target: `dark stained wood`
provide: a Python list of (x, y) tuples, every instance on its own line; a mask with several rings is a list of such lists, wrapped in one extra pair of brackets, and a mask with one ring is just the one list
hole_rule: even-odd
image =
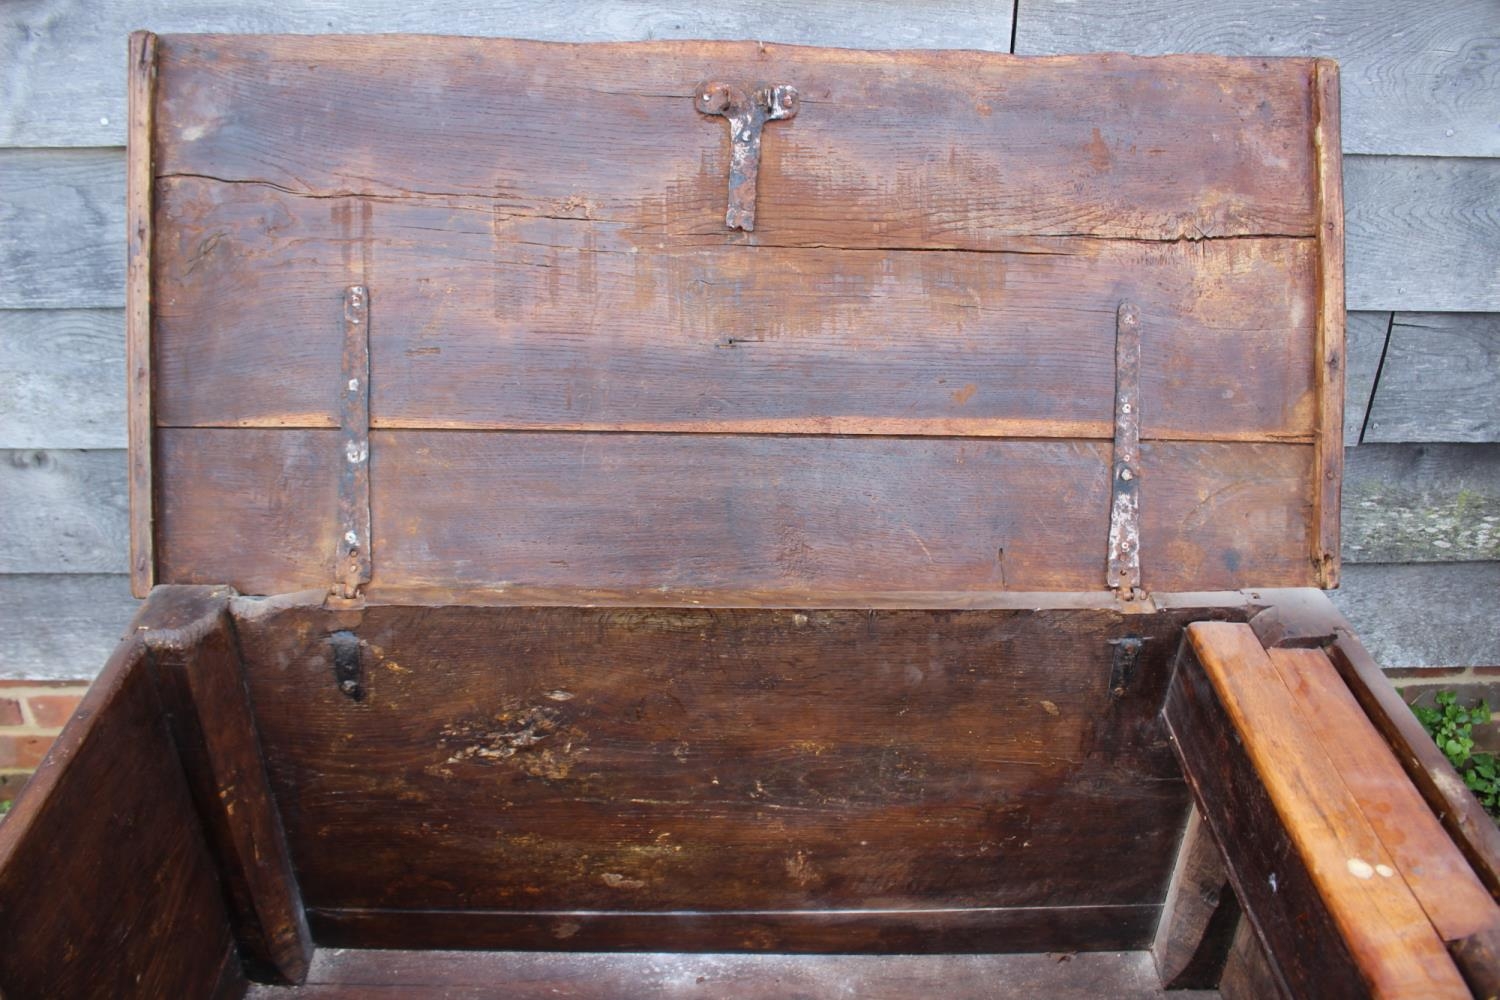
[[(334, 289), (366, 281), (379, 307), (372, 333), (373, 426), (783, 433), (869, 433), (1110, 438), (1113, 414), (1115, 309), (1126, 297), (1143, 315), (1144, 438), (1313, 440), (1318, 415), (1313, 366), (1317, 254), (1312, 240), (1268, 239), (1165, 243), (1056, 239), (1025, 253), (852, 252), (839, 244), (804, 247), (685, 244), (685, 240), (589, 218), (510, 216), (475, 198), (303, 198), (260, 185), (215, 183), (191, 176), (159, 184), (159, 210), (170, 222), (158, 246), (158, 423), (169, 426), (337, 426), (336, 381), (342, 343)], [(277, 358), (277, 379), (260, 377), (267, 357)], [(255, 301), (256, 309), (225, 309), (225, 301)]]
[(23, 449), (0, 451), (0, 555), (0, 573), (114, 573), (126, 570), (126, 554), (122, 543), (127, 529), (127, 498), (125, 488), (125, 454), (119, 450), (86, 451)]
[(1318, 258), (1318, 316), (1314, 350), (1318, 404), (1314, 499), (1315, 542), (1311, 556), (1318, 569), (1318, 585), (1328, 590), (1338, 586), (1340, 569), (1340, 488), (1342, 480), (1343, 444), (1342, 438), (1346, 359), (1344, 282), (1344, 211), (1340, 133), (1340, 88), (1337, 62), (1321, 58), (1314, 63), (1312, 85), (1316, 119), (1312, 135), (1317, 164)]
[(255, 977), (296, 983), (304, 978), (312, 953), (312, 943), (276, 806), (269, 787), (243, 675), (238, 646), (227, 611), (230, 590), (165, 586), (154, 589), (139, 621), (168, 722), (227, 895), (240, 954)]
[[(812, 243), (839, 246), (995, 246), (1010, 235), (1083, 234), (1155, 240), (1243, 235), (1310, 235), (1316, 230), (1307, 60), (1139, 59), (1116, 54), (1023, 61), (973, 52), (865, 52), (750, 42), (675, 42), (574, 46), (496, 39), (421, 37), (164, 36), (158, 175), (188, 174), (273, 184), (303, 194), (357, 193), (400, 198), (421, 192), (492, 199), (499, 217), (579, 215), (669, 237), (687, 233), (734, 245)], [(756, 231), (744, 237), (722, 229), (730, 141), (722, 124), (692, 110), (694, 87), (707, 79), (790, 81), (802, 94), (801, 110), (762, 149)], [(1205, 145), (1194, 137), (1216, 130), (1222, 141)], [(437, 172), (431, 154), (436, 142), (446, 150)]]
[(1492, 390), (1500, 376), (1500, 315), (1492, 313), (1397, 313), (1394, 318), (1379, 387), (1371, 408), (1367, 440), (1391, 442), (1412, 441), (1500, 442), (1500, 397)]
[(1285, 685), (1284, 673), (1294, 662), (1304, 681), (1319, 670), (1331, 677), (1334, 667), (1317, 650), (1264, 650), (1249, 625), (1226, 623), (1190, 624), (1164, 711), (1195, 798), (1224, 854), (1238, 896), (1268, 949), (1268, 958), (1296, 995), (1461, 996), (1468, 995), (1432, 921), (1409, 882), (1416, 876), (1407, 859), (1393, 857), (1347, 782), (1368, 790), (1372, 780), (1356, 771), (1344, 775), (1349, 759), (1329, 760), (1327, 742), (1342, 739), (1367, 752), (1381, 750), (1379, 737), (1362, 717), (1351, 721), (1304, 682), (1296, 694)]
[(671, 950), (678, 953), (774, 952), (784, 954), (964, 954), (1115, 951), (1139, 948), (1149, 942), (1161, 907), (1145, 904), (1131, 905), (983, 908), (977, 907), (876, 910), (869, 909), (750, 911), (539, 911), (355, 909), (312, 909), (308, 917), (320, 947), (566, 950), (575, 952)]
[(1214, 995), (1192, 992), (1163, 993), (1145, 952), (966, 956), (834, 956), (641, 954), (637, 955), (386, 951), (320, 949), (304, 988), (253, 987), (250, 996), (258, 1000), (308, 996), (325, 1000), (362, 997), (397, 998), (440, 995), (461, 1000), (494, 997), (498, 989), (513, 1000), (617, 1000), (621, 997), (781, 1000), (852, 995), (869, 1000), (911, 1000), (938, 995), (956, 1000), (1047, 997), (1051, 1000), (1092, 1000), (1104, 996), (1125, 1000), (1145, 1000), (1167, 996), (1188, 1000)]
[(1231, 950), (1219, 983), (1219, 993), (1222, 1000), (1283, 1000), (1287, 995), (1285, 986), (1278, 980), (1266, 957), (1264, 950), (1248, 920), (1242, 920), (1233, 939)]
[(210, 996), (218, 989), (234, 994), (243, 990), (217, 875), (209, 857), (145, 662), (145, 644), (132, 638), (119, 647), (1, 826), (0, 832), (0, 986), (8, 997), (144, 998)]
[(1500, 996), (1500, 930), (1490, 928), (1449, 944), (1450, 953), (1466, 980), (1475, 997), (1491, 1000)]
[[(852, 911), (845, 944), (859, 948), (881, 924), (929, 921), (936, 936), (962, 913), (874, 915), (859, 929), (859, 913), (885, 910), (1159, 906), (1186, 804), (1175, 763), (1152, 716), (1182, 622), (1191, 614), (1232, 615), (1232, 609), (1137, 616), (1107, 611), (839, 611), (586, 608), (368, 608), (352, 616), (279, 600), (235, 602), (264, 753), (308, 904), (326, 921), (334, 909), (449, 910), (444, 933), (498, 935), (538, 927), (534, 912)], [(335, 683), (329, 635), (351, 628), (363, 643), (361, 701), (342, 695)], [(1121, 695), (1110, 693), (1115, 639), (1131, 634), (1149, 640)], [(840, 936), (769, 914), (780, 947), (830, 947)], [(421, 933), (422, 917), (389, 914), (386, 934)], [(486, 927), (481, 914), (466, 932), (462, 910), (522, 914)], [(1014, 939), (1039, 948), (1049, 914)], [(1144, 945), (1155, 922), (1154, 911), (1133, 927)], [(721, 922), (722, 947), (742, 947), (730, 924)], [(700, 930), (693, 947), (710, 947), (714, 936)]]
[[(500, 433), (388, 431), (371, 434), (374, 585), (442, 587), (471, 592), (523, 587), (714, 589), (756, 591), (1103, 590), (1107, 529), (1109, 444), (1101, 442), (975, 440), (850, 437)], [(343, 446), (337, 432), (208, 429), (159, 429), (160, 578), (185, 583), (227, 583), (246, 593), (274, 593), (329, 586), (336, 539), (336, 477)], [(1309, 445), (1150, 442), (1142, 447), (1142, 568), (1147, 589), (1228, 588), (1247, 582), (1310, 583), (1308, 480), (1314, 450)]]
[(153, 478), (153, 405), (152, 352), (154, 220), (155, 120), (158, 64), (156, 36), (140, 30), (129, 36), (129, 141), (126, 178), (128, 251), (126, 281), (127, 430), (129, 443), (130, 569), (132, 592), (144, 598), (155, 580)]
[(1204, 825), (1201, 816), (1195, 809), (1189, 816), (1151, 950), (1162, 984), (1170, 989), (1212, 989), (1218, 985), (1240, 919), (1241, 909), (1230, 885), (1221, 852)]

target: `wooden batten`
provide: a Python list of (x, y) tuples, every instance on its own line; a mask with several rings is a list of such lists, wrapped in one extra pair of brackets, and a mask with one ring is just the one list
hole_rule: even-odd
[(153, 469), (152, 291), (154, 155), (155, 151), (154, 123), (157, 80), (157, 36), (139, 30), (130, 36), (128, 78), (127, 218), (126, 347), (127, 380), (128, 486), (130, 513), (130, 574), (132, 593), (144, 598), (155, 580)]
[(1312, 557), (1317, 570), (1318, 585), (1328, 590), (1338, 587), (1340, 567), (1340, 523), (1343, 456), (1343, 416), (1345, 380), (1344, 209), (1342, 187), (1342, 155), (1340, 135), (1340, 93), (1338, 64), (1329, 58), (1314, 61), (1312, 84), (1315, 118), (1313, 143), (1316, 160), (1318, 231), (1318, 306), (1315, 357), (1318, 419), (1317, 457), (1314, 482), (1315, 548)]

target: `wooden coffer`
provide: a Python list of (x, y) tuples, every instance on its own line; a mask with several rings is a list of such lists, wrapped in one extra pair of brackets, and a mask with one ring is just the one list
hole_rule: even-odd
[(417, 997), (1151, 996), (1184, 985), (1236, 996), (1493, 996), (1497, 834), (1318, 589), (1337, 585), (1344, 321), (1337, 67), (1325, 60), (842, 51), (745, 42), (566, 45), (465, 38), (165, 36), (132, 38), (129, 170), (129, 392), (132, 578), (146, 605), (0, 833), (0, 982), (5, 997)]

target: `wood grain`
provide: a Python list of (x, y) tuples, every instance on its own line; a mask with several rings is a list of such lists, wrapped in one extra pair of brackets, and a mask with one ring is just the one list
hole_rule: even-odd
[(564, 9), (517, 0), (478, 4), (465, 0), (438, 0), (418, 6), (392, 2), (331, 5), (317, 0), (246, 0), (230, 9), (202, 0), (62, 0), (39, 12), (17, 13), (18, 31), (0, 39), (0, 62), (13, 70), (0, 84), (0, 144), (18, 146), (123, 145), (125, 138), (126, 86), (119, 69), (123, 37), (142, 27), (158, 32), (337, 33), (458, 33), (481, 36), (513, 36), (560, 41), (616, 41), (662, 39), (747, 39), (856, 48), (973, 48), (1006, 51), (1010, 43), (1012, 10), (1009, 6), (962, 0), (926, 3), (915, 7), (897, 0), (834, 0), (812, 6), (779, 0), (752, 0), (729, 7), (622, 3), (617, 0), (589, 0)]
[(1143, 54), (1202, 52), (1248, 55), (1315, 55), (1336, 58), (1343, 68), (1344, 148), (1353, 153), (1389, 153), (1429, 156), (1500, 156), (1500, 133), (1495, 129), (1492, 101), (1498, 65), (1486, 41), (1500, 34), (1500, 11), (1487, 0), (1277, 0), (1270, 2), (1203, 5), (1189, 0), (1126, 0), (1103, 6), (1081, 5), (1064, 0), (1026, 0), (1019, 9), (1014, 52), (1025, 55), (1091, 51), (1128, 51)]
[(1344, 482), (1345, 559), (1355, 563), (1420, 563), (1500, 560), (1500, 450), (1484, 445), (1369, 445), (1349, 451)]
[(1500, 442), (1500, 396), (1493, 390), (1500, 379), (1500, 314), (1395, 314), (1378, 391), (1372, 402), (1366, 440), (1389, 442), (1411, 441)]
[(1346, 359), (1345, 329), (1344, 214), (1340, 136), (1340, 93), (1338, 65), (1330, 59), (1316, 60), (1311, 77), (1316, 118), (1312, 138), (1317, 163), (1318, 259), (1318, 311), (1314, 351), (1317, 391), (1317, 444), (1313, 487), (1315, 537), (1311, 557), (1318, 568), (1318, 584), (1327, 590), (1338, 586), (1340, 563), (1340, 488), (1342, 480), (1343, 443), (1342, 438)]
[(155, 386), (153, 378), (153, 272), (155, 207), (153, 197), (156, 152), (155, 125), (158, 64), (156, 36), (139, 30), (130, 36), (129, 91), (129, 143), (127, 153), (127, 232), (126, 317), (128, 470), (130, 503), (130, 572), (133, 595), (144, 598), (155, 580), (153, 468), (153, 440)]
[(128, 578), (124, 575), (30, 574), (0, 574), (0, 679), (55, 679), (90, 680), (97, 674), (139, 605), (129, 592)]
[(1222, 855), (1196, 809), (1190, 813), (1177, 854), (1175, 866), (1163, 905), (1151, 952), (1163, 985), (1174, 990), (1189, 988), (1213, 989), (1219, 982), (1242, 913), (1229, 881)]
[(236, 638), (227, 610), (231, 590), (168, 586), (155, 588), (137, 621), (137, 631), (149, 651), (148, 662), (199, 819), (225, 891), (237, 950), (249, 973), (258, 980), (297, 983), (305, 977), (313, 948), (279, 815), (267, 781)]
[[(357, 621), (281, 599), (235, 605), (262, 745), (309, 907), (322, 911), (356, 908), (531, 913), (705, 911), (851, 910), (845, 947), (869, 947), (857, 925), (864, 910), (1158, 906), (1186, 803), (1172, 757), (1153, 718), (1180, 623), (1203, 609), (1148, 616), (1099, 611), (833, 611), (582, 608), (367, 607)], [(350, 700), (334, 683), (328, 635), (350, 626), (362, 642), (362, 701)], [(1135, 634), (1149, 640), (1123, 695), (1109, 691), (1114, 638)], [(833, 937), (765, 913), (782, 946), (833, 948)], [(450, 917), (447, 934), (484, 933), (476, 922)], [(743, 947), (732, 926), (719, 922), (719, 947)], [(411, 912), (407, 933), (422, 933), (425, 917)], [(897, 927), (925, 919), (916, 913), (890, 917)], [(400, 913), (387, 916), (388, 933), (400, 934)], [(933, 910), (934, 934), (951, 919)]]
[[(1198, 622), (1187, 627), (1185, 651), (1168, 698), (1166, 715), (1199, 805), (1224, 852), (1239, 897), (1268, 947), (1269, 958), (1296, 993), (1325, 996), (1345, 992), (1383, 996), (1469, 996), (1428, 915), (1406, 880), (1404, 860), (1394, 859), (1346, 782), (1352, 779), (1369, 791), (1364, 776), (1344, 776), (1324, 748), (1327, 739), (1346, 739), (1356, 746), (1384, 747), (1360, 713), (1339, 717), (1360, 725), (1325, 734), (1309, 722), (1311, 716), (1333, 725), (1313, 691), (1302, 687), (1302, 701), (1284, 685), (1277, 663), (1264, 651), (1248, 625)], [(1277, 651), (1277, 657), (1310, 671), (1306, 657), (1316, 658), (1327, 675), (1335, 669), (1319, 651)], [(1235, 745), (1211, 727), (1220, 715), (1232, 729)], [(1346, 948), (1350, 966), (1341, 971), (1334, 940)], [(1330, 936), (1305, 931), (1323, 920)], [(1405, 780), (1385, 789), (1393, 795)], [(1250, 774), (1232, 776), (1243, 765)], [(1269, 810), (1255, 803), (1263, 796)]]
[(1494, 262), (1500, 258), (1500, 221), (1492, 207), (1500, 201), (1500, 160), (1409, 157), (1347, 156), (1344, 161), (1347, 246), (1347, 298), (1349, 309), (1447, 312), (1500, 311), (1500, 275)]
[(686, 955), (655, 953), (632, 955), (381, 951), (320, 949), (305, 987), (292, 991), (255, 985), (248, 996), (256, 1000), (306, 996), (320, 1000), (363, 997), (398, 998), (431, 996), (434, 991), (458, 1000), (492, 997), (498, 987), (515, 1000), (615, 1000), (623, 996), (647, 996), (664, 1000), (719, 1000), (726, 997), (761, 1000), (848, 995), (875, 1000), (908, 1000), (939, 995), (957, 1000), (1001, 1000), (1005, 998), (1046, 997), (1056, 1000), (1091, 1000), (1106, 995), (1119, 1000), (1150, 1000), (1167, 996), (1191, 1000), (1212, 995), (1190, 991), (1163, 993), (1145, 952), (1066, 955), (897, 956)]
[(0, 310), (0, 427), (0, 448), (27, 449), (113, 449), (126, 447), (123, 314), (117, 309), (49, 310)]
[(1332, 593), (1333, 602), (1351, 623), (1376, 660), (1384, 667), (1479, 665), (1500, 664), (1500, 632), (1493, 625), (1500, 612), (1500, 561), (1449, 564), (1372, 564), (1349, 567), (1340, 590)]
[(104, 307), (121, 305), (124, 282), (124, 257), (120, 235), (124, 230), (124, 164), (117, 150), (0, 149), (0, 270), (7, 278), (0, 286), (0, 309)]
[(125, 454), (121, 451), (52, 451), (26, 449), (0, 451), (0, 539), (0, 573), (113, 573), (126, 571), (125, 539), (127, 516), (127, 500), (124, 487)]
[[(159, 176), (184, 174), (272, 184), (300, 194), (437, 195), (485, 198), (502, 217), (584, 216), (656, 239), (689, 237), (715, 245), (813, 244), (837, 246), (1003, 248), (1010, 237), (1085, 235), (1167, 240), (1244, 235), (1311, 236), (1316, 230), (1307, 60), (1229, 60), (1205, 56), (1153, 61), (1118, 55), (1024, 61), (972, 52), (864, 52), (745, 42), (669, 42), (576, 46), (506, 40), (433, 37), (166, 36), (162, 42)], [(803, 96), (800, 114), (764, 143), (756, 232), (743, 236), (723, 230), (729, 143), (724, 126), (690, 110), (697, 83), (717, 78), (791, 80)], [(433, 143), (446, 142), (440, 173), (432, 170)], [(1189, 137), (1212, 131), (1223, 138), (1209, 147)], [(608, 149), (609, 171), (598, 169), (600, 151)], [(1153, 114), (1138, 114), (1138, 103), (1149, 98)]]
[(1346, 367), (1344, 419), (1344, 444), (1347, 449), (1363, 443), (1363, 435), (1371, 398), (1384, 354), (1393, 314), (1388, 312), (1348, 312), (1346, 323)]
[[(485, 592), (521, 587), (846, 592), (869, 591), (1103, 590), (1109, 445), (1097, 442), (884, 438), (385, 431), (371, 435), (374, 584)], [(329, 586), (335, 538), (335, 465), (343, 460), (336, 431), (172, 429), (158, 431), (160, 580), (185, 583), (227, 583), (244, 593), (263, 594)], [(1251, 583), (1309, 584), (1307, 484), (1312, 446), (1153, 442), (1143, 445), (1142, 510), (1143, 579), (1150, 589), (1226, 589)]]
[[(1312, 381), (1316, 257), (1308, 240), (1212, 241), (1196, 245), (1054, 240), (1046, 253), (853, 252), (832, 248), (662, 246), (586, 219), (495, 221), (486, 203), (299, 198), (256, 186), (176, 179), (160, 188), (161, 211), (172, 220), (155, 263), (163, 301), (158, 322), (158, 423), (169, 426), (337, 426), (334, 391), (342, 337), (330, 296), (350, 281), (367, 282), (379, 299), (380, 320), (372, 328), (373, 426), (1110, 437), (1112, 424), (1114, 312), (1122, 297), (1137, 303), (1144, 317), (1142, 434), (1148, 438), (1311, 440), (1319, 413)], [(266, 356), (278, 358), (276, 380), (259, 378)], [(226, 301), (256, 301), (254, 310), (224, 308)]]
[(212, 996), (227, 968), (238, 979), (228, 924), (218, 883), (144, 662), (144, 644), (129, 640), (120, 646), (0, 828), (0, 936), (8, 943), (0, 952), (0, 981), (9, 997), (109, 997)]

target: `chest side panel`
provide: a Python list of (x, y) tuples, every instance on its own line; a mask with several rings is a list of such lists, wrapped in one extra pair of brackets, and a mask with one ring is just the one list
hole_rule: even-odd
[[(154, 566), (158, 581), (230, 583), (250, 593), (328, 586), (343, 525), (339, 517), (345, 288), (368, 288), (371, 586), (647, 588), (770, 592), (1104, 590), (1115, 410), (1116, 310), (1126, 300), (1140, 311), (1140, 530), (1143, 585), (1156, 591), (1325, 582), (1328, 436), (1328, 259), (1317, 65), (1310, 61), (1096, 56), (1028, 60), (963, 52), (861, 53), (736, 42), (575, 46), (473, 39), (166, 36), (157, 47), (150, 196)], [(796, 117), (764, 126), (754, 231), (724, 227), (732, 144), (724, 118), (699, 113), (693, 99), (704, 80), (794, 85), (802, 97)]]

